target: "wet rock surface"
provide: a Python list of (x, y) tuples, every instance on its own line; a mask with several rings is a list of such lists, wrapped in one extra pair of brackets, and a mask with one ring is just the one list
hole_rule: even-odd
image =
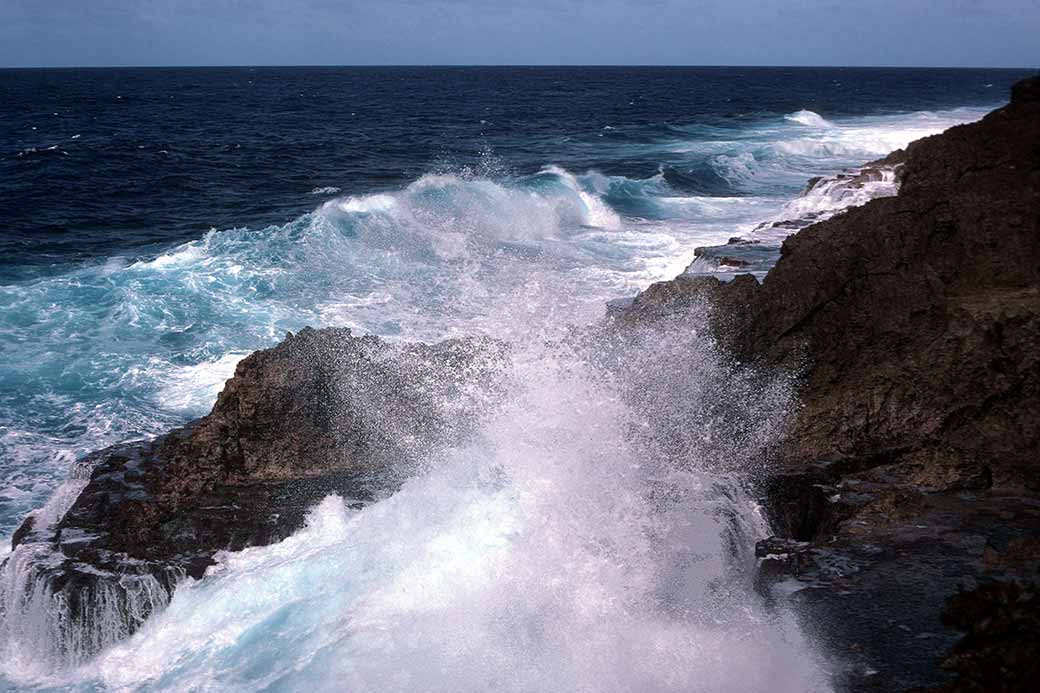
[(1010, 104), (979, 121), (918, 141), (893, 156), (902, 183), (898, 196), (878, 199), (802, 230), (784, 241), (780, 260), (760, 282), (745, 274), (725, 283), (706, 276), (683, 276), (651, 287), (629, 304), (610, 311), (615, 327), (649, 322), (697, 308), (700, 297), (711, 301), (713, 328), (738, 360), (801, 371), (801, 407), (793, 416), (783, 442), (773, 450), (776, 470), (759, 490), (778, 536), (760, 544), (760, 589), (777, 598), (792, 599), (833, 662), (838, 688), (857, 691), (928, 690), (958, 691), (1033, 690), (1040, 645), (1037, 637), (1040, 517), (1040, 77), (1017, 84)]
[[(949, 601), (943, 613), (944, 625), (968, 632), (943, 663), (944, 668), (958, 675), (954, 681), (932, 689), (932, 693), (1033, 690), (1040, 679), (1040, 660), (1037, 656), (1036, 644), (1040, 639), (1040, 595), (1035, 585), (1027, 586), (1011, 583), (998, 583), (984, 586), (956, 596)], [(1034, 559), (1037, 555), (1034, 537), (1032, 551)]]

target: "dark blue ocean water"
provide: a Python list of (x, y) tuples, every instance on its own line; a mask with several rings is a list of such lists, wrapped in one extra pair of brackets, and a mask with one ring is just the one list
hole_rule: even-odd
[(310, 190), (333, 185), (354, 194), (399, 187), (438, 167), (476, 166), (489, 150), (510, 172), (531, 173), (550, 163), (575, 171), (594, 170), (635, 179), (651, 178), (662, 165), (677, 192), (725, 193), (731, 186), (701, 159), (638, 146), (683, 137), (725, 138), (802, 108), (829, 118), (997, 104), (1023, 71), (727, 68), (215, 68), (193, 69), (2, 70), (0, 80), (0, 281), (59, 271), (70, 263), (122, 253), (145, 254), (164, 244), (197, 237), (207, 229), (285, 223), (315, 206)]
[[(70, 475), (75, 458), (108, 444), (158, 434), (206, 412), (241, 357), (309, 324), (346, 326), (385, 337), (434, 340), (462, 334), (489, 334), (521, 344), (508, 367), (517, 389), (504, 413), (392, 497), (357, 513), (331, 497), (316, 510), (309, 527), (279, 546), (231, 555), (212, 576), (179, 588), (169, 609), (136, 638), (71, 671), (55, 623), (59, 609), (22, 566), (51, 554), (22, 545), (0, 569), (0, 686), (152, 690), (372, 690), (822, 690), (822, 669), (797, 626), (764, 610), (733, 574), (732, 529), (748, 539), (766, 531), (755, 510), (728, 481), (692, 468), (666, 481), (685, 500), (667, 512), (646, 506), (640, 487), (661, 482), (647, 455), (622, 434), (638, 423), (590, 365), (544, 347), (568, 325), (597, 319), (605, 303), (682, 272), (697, 248), (743, 234), (776, 245), (783, 231), (760, 231), (763, 222), (830, 214), (895, 189), (894, 179), (841, 195), (803, 193), (807, 177), (838, 173), (1000, 106), (1023, 71), (745, 68), (225, 68), (209, 69), (0, 70), (0, 562), (9, 550), (5, 538), (30, 511), (41, 525), (60, 517), (84, 480)], [(639, 353), (669, 355), (644, 365), (648, 391), (691, 430), (675, 432), (710, 446), (714, 433), (699, 412), (722, 368), (693, 331), (656, 337)], [(757, 425), (744, 448), (770, 440), (792, 403), (782, 382), (730, 404)]]

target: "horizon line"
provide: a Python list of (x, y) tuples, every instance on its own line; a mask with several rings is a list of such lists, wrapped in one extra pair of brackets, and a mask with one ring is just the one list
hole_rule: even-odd
[(0, 66), (0, 70), (57, 70), (80, 69), (236, 69), (301, 68), (362, 69), (408, 68), (442, 69), (495, 68), (675, 68), (721, 69), (728, 68), (753, 69), (840, 69), (858, 70), (881, 69), (904, 70), (1032, 70), (1040, 72), (1040, 66), (900, 65), (837, 65), (777, 64), (773, 65), (759, 64), (677, 64), (655, 63), (616, 64), (600, 63), (501, 63), (497, 64), (429, 63), (343, 64), (324, 63), (254, 64), (229, 64), (150, 64), (130, 65), (108, 64), (84, 65), (24, 65)]

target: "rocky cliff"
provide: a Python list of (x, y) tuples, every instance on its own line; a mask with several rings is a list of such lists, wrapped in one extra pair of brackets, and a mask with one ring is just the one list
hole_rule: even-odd
[[(784, 242), (780, 259), (760, 284), (748, 274), (727, 283), (687, 275), (652, 287), (614, 316), (615, 326), (651, 322), (708, 297), (714, 304), (713, 325), (728, 347), (740, 360), (800, 370), (800, 407), (776, 453), (780, 467), (760, 489), (780, 537), (761, 544), (763, 588), (781, 578), (836, 660), (843, 686), (858, 690), (899, 690), (920, 686), (945, 686), (944, 690), (1022, 690), (1040, 660), (1035, 581), (1040, 560), (1040, 77), (1016, 84), (1010, 104), (974, 123), (912, 143), (901, 158), (899, 195), (876, 200), (796, 233)], [(991, 616), (999, 622), (981, 623), (966, 614)], [(962, 630), (972, 630), (945, 661)], [(939, 665), (960, 676), (951, 680)]]

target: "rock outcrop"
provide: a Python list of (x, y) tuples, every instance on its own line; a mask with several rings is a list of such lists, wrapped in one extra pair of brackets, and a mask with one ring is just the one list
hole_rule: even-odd
[(280, 541), (304, 524), (307, 511), (328, 494), (337, 493), (360, 504), (390, 489), (443, 442), (458, 442), (494, 401), (493, 373), (503, 347), (487, 340), (453, 340), (430, 346), (419, 344), (392, 345), (373, 337), (354, 337), (345, 329), (304, 330), (271, 349), (256, 352), (240, 362), (208, 416), (154, 440), (120, 445), (95, 453), (82, 463), (92, 470), (83, 490), (57, 524), (39, 527), (31, 515), (14, 536), (15, 550), (4, 569), (0, 607), (24, 611), (14, 619), (29, 622), (43, 618), (54, 624), (39, 635), (51, 639), (50, 654), (68, 661), (80, 661), (103, 646), (132, 632), (154, 609), (163, 606), (178, 579), (201, 576), (219, 551)]
[[(789, 539), (761, 545), (763, 582), (793, 577), (794, 598), (835, 659), (840, 686), (853, 690), (897, 690), (941, 685), (946, 690), (1021, 690), (1027, 679), (998, 661), (1038, 661), (1040, 644), (1035, 636), (1037, 598), (1008, 597), (1014, 583), (1036, 581), (1040, 529), (1040, 77), (1016, 84), (1010, 104), (979, 121), (910, 144), (900, 169), (901, 191), (804, 229), (784, 241), (780, 260), (760, 284), (747, 274), (725, 284), (712, 278), (684, 276), (653, 286), (626, 307), (613, 310), (615, 328), (687, 310), (706, 297), (714, 303), (713, 327), (738, 360), (799, 369), (801, 405), (775, 453), (779, 469), (761, 489), (775, 528)], [(963, 616), (942, 617), (945, 602), (954, 597), (986, 614), (994, 588), (1007, 602), (1007, 625), (973, 625)], [(969, 624), (973, 630), (943, 665), (960, 676), (952, 680), (939, 666)]]

